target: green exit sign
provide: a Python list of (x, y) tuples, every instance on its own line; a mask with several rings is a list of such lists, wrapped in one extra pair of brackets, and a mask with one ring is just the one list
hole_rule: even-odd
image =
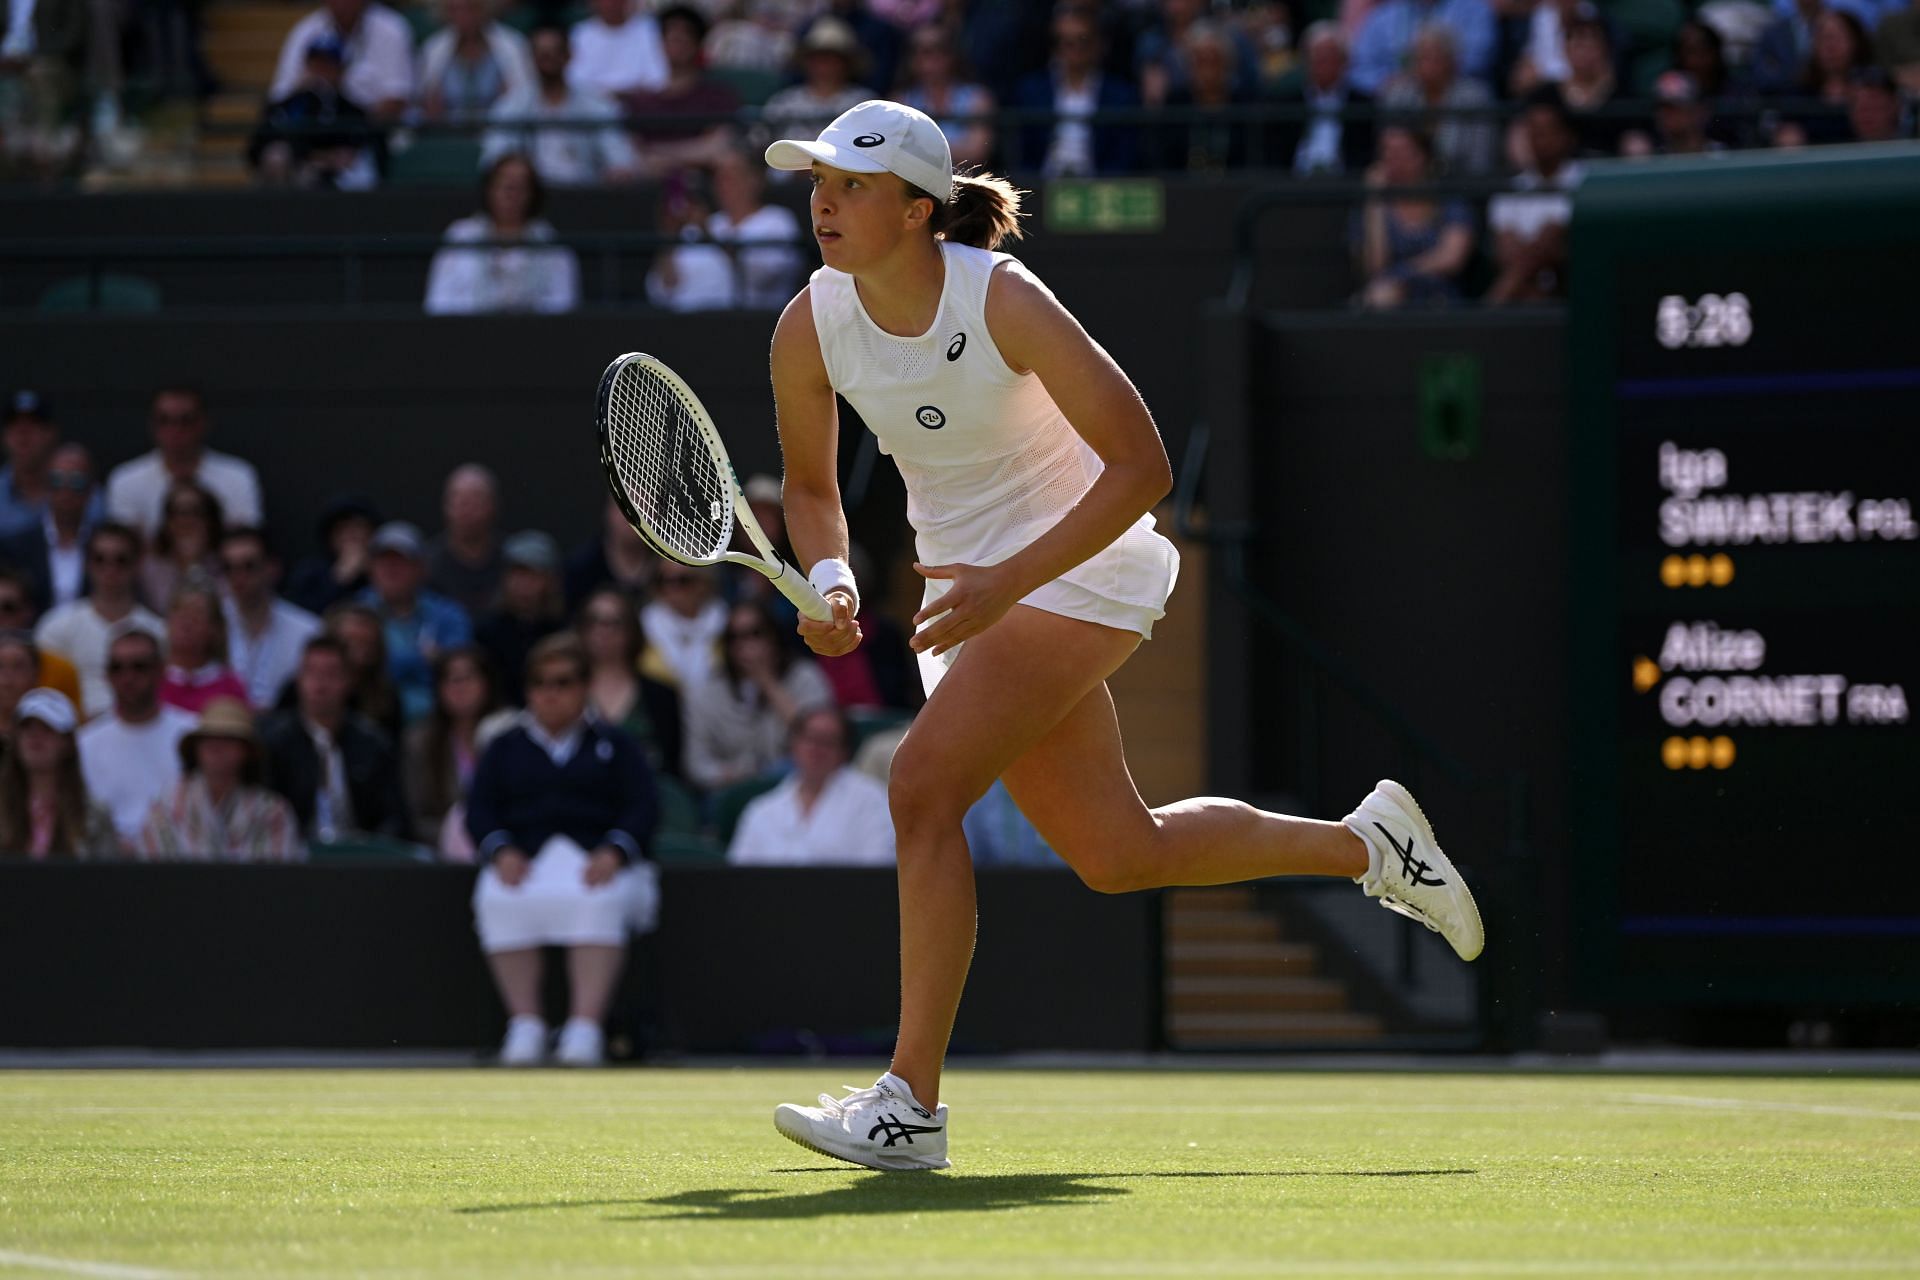
[(1061, 180), (1047, 184), (1044, 194), (1044, 223), (1050, 231), (1077, 233), (1151, 233), (1160, 231), (1164, 224), (1164, 194), (1161, 182), (1155, 179), (1112, 179), (1108, 180)]

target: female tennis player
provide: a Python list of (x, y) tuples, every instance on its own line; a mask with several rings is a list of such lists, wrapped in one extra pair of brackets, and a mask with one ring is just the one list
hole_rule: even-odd
[(975, 941), (975, 887), (961, 816), (999, 777), (1042, 836), (1090, 887), (1103, 892), (1221, 884), (1279, 875), (1351, 876), (1386, 905), (1442, 933), (1465, 960), (1480, 954), (1484, 932), (1474, 903), (1407, 790), (1385, 780), (1340, 824), (1277, 815), (1225, 798), (1195, 798), (1150, 811), (1132, 785), (1107, 681), (1160, 619), (1177, 574), (1177, 554), (1146, 512), (1170, 491), (1170, 467), (1157, 428), (1130, 380), (1032, 273), (995, 247), (1017, 234), (1019, 193), (998, 177), (953, 175), (947, 141), (930, 117), (895, 102), (867, 101), (845, 112), (812, 142), (778, 141), (766, 153), (773, 168), (812, 171), (811, 221), (825, 264), (782, 313), (772, 344), (771, 365), (785, 467), (785, 513), (793, 550), (835, 612), (832, 622), (800, 621), (800, 633), (818, 654), (844, 654), (861, 641), (836, 469), (836, 392), (846, 396), (904, 474), (925, 595), (912, 642), (930, 698), (893, 759), (889, 797), (897, 838), (902, 974), (900, 1022), (891, 1068), (872, 1087), (775, 1112), (780, 1133), (819, 1152), (878, 1169), (947, 1168), (947, 1107), (939, 1102), (941, 1070)]

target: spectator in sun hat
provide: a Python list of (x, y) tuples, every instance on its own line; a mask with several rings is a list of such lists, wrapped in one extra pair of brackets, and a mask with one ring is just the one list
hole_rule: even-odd
[(475, 627), (475, 638), (499, 673), (502, 701), (518, 706), (524, 701), (523, 677), (527, 656), (538, 641), (566, 626), (566, 613), (560, 575), (561, 564), (559, 546), (549, 534), (529, 529), (508, 537), (502, 549), (504, 572), (494, 608)]
[(852, 27), (830, 13), (813, 21), (795, 51), (802, 75), (801, 82), (772, 95), (763, 108), (763, 119), (773, 139), (813, 139), (841, 113), (876, 95), (859, 80), (866, 70), (866, 56)]
[(35, 688), (21, 698), (14, 711), (12, 740), (0, 762), (0, 856), (22, 856), (36, 860), (84, 858), (119, 854), (120, 846), (109, 811), (89, 796), (80, 765), (74, 735), (78, 720), (73, 705), (64, 695), (47, 688)]
[(390, 673), (400, 693), (404, 721), (410, 724), (426, 715), (432, 704), (431, 661), (440, 650), (469, 644), (474, 640), (469, 616), (457, 603), (423, 587), (426, 570), (425, 541), (416, 525), (394, 520), (379, 528), (371, 542), (371, 584), (359, 600), (379, 615), (385, 631)]
[(193, 729), (177, 744), (182, 774), (171, 790), (153, 803), (139, 838), (139, 856), (152, 860), (297, 861), (305, 858), (297, 821), (287, 800), (262, 785), (262, 749), (250, 712), (239, 699), (217, 698), (207, 704)]

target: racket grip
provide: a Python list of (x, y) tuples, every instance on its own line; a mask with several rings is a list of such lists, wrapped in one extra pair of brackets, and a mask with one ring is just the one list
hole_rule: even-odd
[(832, 607), (807, 579), (791, 566), (782, 564), (780, 573), (771, 578), (772, 584), (795, 605), (803, 616), (819, 621), (831, 621), (833, 617)]

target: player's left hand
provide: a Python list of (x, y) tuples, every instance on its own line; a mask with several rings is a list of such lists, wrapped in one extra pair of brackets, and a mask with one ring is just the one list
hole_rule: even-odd
[(939, 619), (913, 635), (909, 645), (917, 652), (929, 652), (937, 656), (981, 632), (1005, 615), (1024, 593), (1004, 566), (980, 566), (961, 564), (930, 566), (915, 562), (914, 569), (927, 579), (950, 580), (953, 585), (942, 595), (922, 608), (912, 619), (916, 629), (931, 619)]
[(607, 884), (616, 875), (623, 865), (623, 860), (619, 852), (610, 846), (601, 846), (593, 851), (584, 874), (584, 883), (591, 889)]

